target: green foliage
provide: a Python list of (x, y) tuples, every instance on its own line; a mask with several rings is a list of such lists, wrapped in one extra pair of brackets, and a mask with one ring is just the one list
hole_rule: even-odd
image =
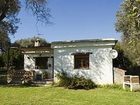
[(122, 33), (122, 42), (124, 54), (130, 59), (133, 64), (133, 65), (138, 66), (140, 66), (140, 4), (139, 0), (124, 0), (119, 11), (117, 13), (116, 18), (117, 16), (116, 29), (117, 31)]
[(131, 40), (130, 40), (126, 42), (124, 42), (124, 51), (126, 52), (124, 52), (126, 56), (129, 56), (127, 57), (132, 60), (130, 61), (134, 64), (132, 65), (139, 66), (140, 66), (140, 39), (133, 39)]
[(17, 28), (18, 28), (16, 24), (19, 23), (19, 18), (18, 20), (17, 15), (20, 10), (20, 4), (19, 0), (0, 0), (0, 47), (2, 47), (2, 48), (6, 49), (10, 46), (9, 45), (10, 40), (8, 36), (10, 34), (14, 34), (16, 32)]
[(24, 57), (22, 53), (20, 48), (23, 47), (33, 47), (34, 45), (34, 41), (35, 43), (36, 39), (39, 39), (42, 47), (43, 46), (49, 45), (45, 39), (38, 37), (33, 37), (31, 38), (18, 40), (16, 41), (15, 42), (12, 46), (17, 46), (17, 48), (15, 47), (7, 48), (7, 51), (1, 55), (0, 56), (0, 67), (5, 67), (3, 66), (7, 67), (7, 65), (14, 67), (14, 69), (22, 69), (24, 64)]
[(21, 7), (20, 2), (19, 0), (1, 0), (0, 3), (0, 33), (2, 33), (6, 35), (8, 35), (10, 32), (10, 34), (14, 34), (16, 31), (17, 27), (16, 25), (19, 21), (19, 19), (17, 17), (18, 12), (20, 11), (20, 5)]
[(59, 86), (68, 87), (71, 83), (71, 77), (68, 76), (66, 72), (59, 72), (57, 75), (57, 76), (59, 80)]
[(38, 21), (46, 24), (50, 23), (49, 18), (51, 17), (50, 14), (50, 10), (47, 5), (48, 0), (23, 0), (25, 1), (19, 0), (0, 0), (0, 47), (8, 48), (8, 46), (10, 42), (9, 36), (10, 34), (13, 35), (15, 34), (18, 28), (18, 24), (20, 21), (20, 20), (17, 16), (21, 9), (25, 4), (25, 8), (35, 16), (37, 21), (38, 23)]
[(10, 40), (8, 36), (8, 34), (2, 33), (0, 30), (0, 47), (1, 49), (2, 47), (3, 51), (6, 51), (10, 45)]
[(33, 47), (34, 45), (34, 43), (38, 38), (40, 41), (41, 46), (43, 46), (47, 45), (47, 41), (44, 39), (40, 37), (34, 37), (30, 38), (22, 39), (15, 41), (15, 43), (14, 44), (21, 47)]
[[(122, 32), (122, 33), (127, 35), (128, 36), (127, 34), (135, 30), (135, 31), (140, 29), (139, 23), (140, 23), (139, 15), (140, 11), (140, 3), (135, 0), (124, 0), (122, 4), (121, 3), (121, 7), (119, 11), (118, 10), (116, 17), (117, 15), (116, 29), (117, 31)], [(133, 34), (132, 32), (131, 34)]]
[(24, 65), (23, 61), (24, 62), (23, 54), (21, 53), (20, 49), (11, 49), (13, 48), (9, 49), (10, 50), (6, 52), (0, 56), (1, 59), (0, 62), (2, 62), (1, 68), (2, 67), (6, 66), (5, 67), (8, 65), (9, 62), (9, 66), (11, 66), (15, 68), (15, 69), (19, 69), (23, 68), (23, 63)]
[(75, 76), (71, 78), (71, 82), (70, 86), (67, 87), (70, 89), (92, 89), (96, 87), (95, 83), (93, 82), (89, 79), (85, 79), (83, 76), (79, 77), (77, 76), (79, 75), (75, 75)]
[(130, 60), (128, 56), (124, 54), (126, 53), (123, 52), (125, 52), (122, 44), (120, 43), (122, 42), (118, 42), (115, 47), (114, 49), (116, 49), (118, 53), (118, 57), (115, 59), (113, 59), (113, 66), (119, 68), (125, 69), (126, 70), (132, 68), (134, 66), (132, 62)]
[(25, 2), (24, 2), (20, 0), (0, 0), (0, 32), (2, 32), (6, 34), (10, 33), (13, 34), (15, 33), (18, 27), (17, 28), (17, 23), (19, 23), (19, 19), (17, 18), (17, 14), (19, 13), (22, 6), (21, 4), (24, 3), (25, 6), (26, 4), (26, 8), (32, 12), (35, 17), (36, 17), (37, 21), (41, 21), (42, 22), (47, 23), (50, 21), (48, 20), (50, 16), (49, 12), (50, 12), (49, 8), (47, 8), (47, 1), (45, 0), (25, 0)]
[(89, 79), (87, 79), (82, 76), (76, 75), (72, 76), (68, 76), (66, 72), (61, 72), (63, 73), (59, 73), (57, 76), (59, 80), (59, 86), (61, 86), (71, 89), (92, 89), (96, 87), (96, 84)]

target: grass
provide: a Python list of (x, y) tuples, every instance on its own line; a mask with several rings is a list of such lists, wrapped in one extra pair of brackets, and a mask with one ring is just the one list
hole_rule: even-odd
[(140, 92), (133, 92), (125, 91), (121, 89), (105, 88), (98, 88), (91, 90), (71, 90), (58, 87), (17, 87), (4, 87), (0, 86), (0, 105), (139, 105), (140, 103)]

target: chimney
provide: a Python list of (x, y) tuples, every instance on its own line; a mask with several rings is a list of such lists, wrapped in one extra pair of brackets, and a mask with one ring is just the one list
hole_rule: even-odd
[(40, 40), (38, 39), (37, 38), (34, 44), (34, 47), (39, 47), (40, 45)]

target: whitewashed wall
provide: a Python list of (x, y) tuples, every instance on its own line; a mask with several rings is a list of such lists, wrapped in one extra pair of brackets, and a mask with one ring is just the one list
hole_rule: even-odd
[(31, 70), (35, 69), (35, 62), (33, 57), (35, 57), (31, 54), (24, 54), (24, 70), (28, 71)]
[[(34, 57), (40, 57), (40, 54), (24, 54), (24, 70), (29, 71), (29, 70), (42, 71), (47, 71), (51, 73), (52, 73), (53, 66), (53, 59), (54, 58), (48, 58), (48, 64), (51, 64), (52, 66), (50, 67), (47, 68), (49, 69), (35, 69), (35, 61)], [(41, 57), (52, 57), (52, 54), (41, 54)]]
[[(56, 75), (58, 72), (59, 71), (63, 70), (67, 72), (69, 75), (73, 75), (78, 74), (84, 76), (84, 77), (92, 79), (92, 81), (93, 81), (98, 84), (113, 84), (113, 78), (112, 63), (112, 59), (110, 55), (110, 51), (112, 48), (111, 44), (106, 46), (105, 44), (101, 46), (91, 46), (93, 45), (83, 46), (82, 48), (82, 43), (79, 43), (79, 47), (78, 48), (78, 43), (76, 46), (70, 45), (70, 47), (63, 45), (64, 46), (60, 45), (59, 47), (59, 44), (53, 45), (54, 49), (54, 81), (57, 82), (57, 78)], [(89, 59), (89, 69), (74, 69), (74, 55), (71, 54), (78, 52), (76, 53), (83, 52), (91, 52)]]

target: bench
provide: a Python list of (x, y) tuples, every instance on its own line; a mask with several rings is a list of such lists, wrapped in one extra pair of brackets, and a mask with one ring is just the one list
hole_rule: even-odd
[(126, 86), (129, 86), (130, 87), (130, 91), (133, 91), (140, 90), (139, 80), (139, 76), (126, 75), (124, 76), (123, 89), (126, 89)]

